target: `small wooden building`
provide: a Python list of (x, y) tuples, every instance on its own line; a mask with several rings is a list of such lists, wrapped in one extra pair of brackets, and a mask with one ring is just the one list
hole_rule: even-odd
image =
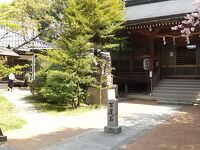
[[(32, 72), (32, 79), (36, 78), (35, 77), (35, 53), (39, 51), (45, 50), (52, 49), (54, 48), (53, 44), (46, 42), (37, 38), (31, 41), (32, 42), (26, 42), (29, 41), (32, 37), (28, 38), (28, 39), (23, 36), (20, 34), (14, 31), (9, 30), (4, 27), (0, 26), (0, 49), (3, 51), (9, 50), (9, 51), (17, 54), (18, 56), (19, 57), (15, 57), (7, 55), (6, 58), (9, 66), (11, 67), (18, 64), (19, 65), (29, 64), (30, 66), (23, 71), (27, 71)], [(23, 75), (17, 75), (16, 79), (17, 78), (19, 80), (23, 80)]]
[[(190, 43), (187, 43), (185, 38), (181, 36), (180, 31), (172, 31), (171, 27), (181, 24), (181, 22), (186, 14), (195, 11), (194, 0), (128, 0), (126, 3), (126, 26), (123, 32), (123, 36), (127, 36), (127, 40), (123, 41), (120, 51), (116, 52), (112, 54), (112, 64), (115, 68), (114, 72), (114, 83), (119, 85), (119, 90), (122, 92), (146, 91), (150, 93), (161, 79), (200, 79), (200, 31), (195, 31), (190, 38)], [(149, 69), (145, 70), (144, 65), (144, 59), (149, 59)]]

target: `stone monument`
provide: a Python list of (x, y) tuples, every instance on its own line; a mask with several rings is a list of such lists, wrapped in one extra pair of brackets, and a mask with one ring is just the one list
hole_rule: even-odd
[(111, 99), (108, 99), (107, 110), (107, 126), (104, 127), (104, 131), (105, 133), (114, 134), (120, 134), (122, 130), (120, 126), (118, 126), (118, 100), (115, 98)]
[(101, 63), (97, 63), (96, 59), (94, 59), (94, 66), (98, 68), (98, 72), (95, 72), (94, 76), (95, 76), (97, 80), (96, 85), (100, 86), (98, 87), (90, 87), (88, 88), (88, 92), (87, 96), (86, 103), (91, 104), (100, 104), (106, 105), (108, 100), (109, 95), (108, 93), (115, 91), (118, 97), (118, 86), (115, 84), (113, 84), (113, 77), (111, 73), (111, 57), (109, 52), (102, 52), (99, 50), (98, 49), (99, 53), (99, 57), (104, 61), (101, 61)]

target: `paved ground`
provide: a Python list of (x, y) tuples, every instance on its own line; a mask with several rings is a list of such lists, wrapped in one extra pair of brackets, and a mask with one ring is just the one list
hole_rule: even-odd
[(158, 106), (146, 105), (127, 103), (121, 103), (119, 104), (120, 112), (119, 117), (120, 115), (119, 123), (122, 127), (122, 133), (119, 135), (109, 135), (104, 133), (102, 129), (97, 129), (86, 132), (85, 133), (78, 136), (73, 137), (69, 139), (66, 139), (56, 144), (45, 147), (40, 150), (115, 150), (120, 149), (123, 145), (123, 143), (127, 143), (131, 140), (135, 140), (137, 139), (153, 128), (157, 125), (163, 122), (178, 109), (178, 107), (170, 106)]
[(129, 144), (123, 144), (122, 149), (125, 150), (146, 150), (148, 146), (148, 150), (199, 150), (200, 148), (200, 141), (199, 143), (200, 135), (200, 107), (198, 106), (188, 106), (183, 109), (178, 113), (176, 115), (169, 119), (165, 122), (149, 132), (136, 141), (132, 140)]
[[(106, 124), (106, 110), (104, 109), (97, 110), (89, 113), (85, 113), (79, 116), (67, 117), (62, 116), (58, 117), (53, 116), (49, 116), (45, 114), (39, 113), (28, 103), (23, 99), (23, 96), (29, 94), (27, 91), (14, 90), (13, 92), (8, 92), (4, 91), (4, 95), (12, 102), (17, 106), (19, 115), (25, 118), (29, 122), (24, 128), (14, 131), (10, 133), (6, 133), (9, 139), (7, 145), (15, 148), (12, 149), (34, 150), (38, 149), (45, 150), (78, 150), (82, 149), (93, 150), (111, 150), (120, 149), (123, 144), (135, 139), (137, 139), (153, 128), (157, 125), (163, 122), (176, 112), (179, 110), (180, 106), (166, 106), (150, 105), (136, 104), (124, 102), (119, 103), (119, 123), (122, 127), (123, 133), (117, 136), (105, 134), (103, 131), (103, 128)], [(6, 149), (1, 146), (0, 149)]]

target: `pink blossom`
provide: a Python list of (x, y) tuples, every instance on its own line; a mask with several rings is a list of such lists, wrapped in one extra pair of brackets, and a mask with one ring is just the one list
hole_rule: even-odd
[(191, 33), (195, 31), (195, 29), (200, 27), (200, 0), (195, 0), (194, 5), (195, 3), (196, 11), (197, 12), (193, 12), (190, 14), (186, 14), (186, 15), (180, 25), (170, 28), (173, 30), (178, 30), (180, 31), (182, 36), (186, 38), (186, 42), (189, 43), (190, 41), (189, 36), (190, 38)]
[(192, 33), (193, 31), (194, 33), (195, 29), (193, 26), (190, 30), (191, 30)]
[(175, 26), (170, 28), (173, 30), (178, 30), (179, 27), (177, 26)]
[(179, 26), (178, 24), (178, 28), (183, 28), (183, 25), (181, 23)]
[(194, 17), (198, 17), (198, 13), (195, 12), (195, 13), (190, 14)]

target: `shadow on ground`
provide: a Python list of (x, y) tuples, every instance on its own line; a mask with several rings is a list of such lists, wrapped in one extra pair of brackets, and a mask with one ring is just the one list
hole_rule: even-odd
[(29, 138), (23, 139), (9, 139), (9, 136), (8, 138), (8, 142), (6, 144), (7, 146), (12, 147), (18, 150), (36, 150), (46, 146), (54, 144), (59, 142), (63, 140), (63, 139), (70, 138), (70, 137), (78, 135), (87, 131), (91, 129), (72, 128), (65, 128), (65, 129), (58, 131), (46, 134), (43, 134)]

